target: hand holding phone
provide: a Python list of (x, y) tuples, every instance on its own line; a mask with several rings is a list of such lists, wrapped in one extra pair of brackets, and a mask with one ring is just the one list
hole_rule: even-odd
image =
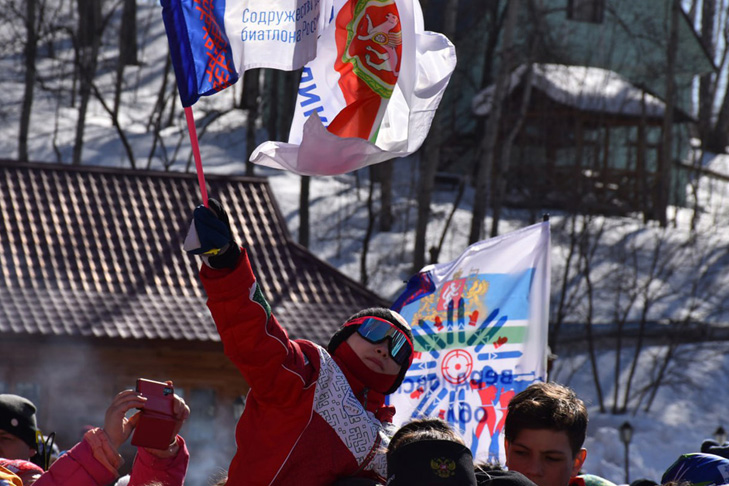
[(133, 446), (164, 450), (168, 448), (175, 439), (177, 428), (177, 421), (174, 414), (174, 388), (172, 382), (158, 382), (141, 378), (137, 380), (136, 391), (147, 399), (145, 404), (141, 411), (139, 419), (133, 433), (131, 442)]

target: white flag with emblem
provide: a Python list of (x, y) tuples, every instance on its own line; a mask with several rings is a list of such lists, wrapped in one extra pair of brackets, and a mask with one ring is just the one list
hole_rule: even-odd
[(316, 58), (305, 66), (302, 73), (295, 112), (288, 143), (269, 141), (257, 147), (250, 160), (257, 164), (291, 171), (303, 175), (334, 175), (349, 172), (374, 164), (413, 153), (422, 145), (456, 63), (455, 48), (444, 35), (425, 31), (418, 0), (333, 0), (334, 6), (318, 41)]
[(546, 369), (550, 267), (550, 222), (544, 222), (472, 245), (454, 262), (427, 266), (408, 282), (408, 288), (393, 306), (412, 324), (416, 355), (402, 385), (388, 400), (396, 409), (396, 426), (422, 416), (440, 417), (451, 423), (464, 437), (476, 460), (504, 462), (502, 430), (509, 399), (532, 383), (546, 380)]

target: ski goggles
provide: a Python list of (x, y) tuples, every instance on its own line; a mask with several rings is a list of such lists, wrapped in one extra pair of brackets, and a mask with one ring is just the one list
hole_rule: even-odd
[(413, 344), (405, 333), (389, 321), (375, 317), (364, 317), (348, 322), (345, 326), (358, 325), (357, 333), (367, 341), (373, 344), (377, 344), (389, 338), (389, 353), (392, 358), (397, 364), (401, 365), (412, 361)]

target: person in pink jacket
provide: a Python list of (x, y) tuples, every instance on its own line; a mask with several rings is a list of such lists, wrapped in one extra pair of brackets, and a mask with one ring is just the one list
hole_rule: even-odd
[[(104, 427), (91, 429), (85, 433), (83, 440), (62, 456), (42, 475), (35, 481), (34, 486), (106, 486), (114, 483), (119, 476), (118, 469), (123, 465), (123, 460), (117, 449), (129, 438), (140, 417), (141, 411), (126, 419), (126, 412), (134, 408), (143, 408), (147, 399), (133, 390), (126, 390), (117, 394), (106, 412)], [(175, 439), (166, 450), (139, 448), (132, 467), (129, 486), (146, 486), (150, 484), (158, 484), (164, 486), (183, 486), (188, 464), (189, 456), (184, 440), (177, 432), (189, 415), (190, 411), (183, 399), (175, 394), (174, 413), (177, 422)]]
[(227, 486), (289, 485), (304, 486), (329, 486), (345, 478), (363, 480), (368, 484), (375, 484), (386, 476), (385, 450), (394, 431), (391, 423), (395, 408), (385, 405), (385, 398), (399, 387), (413, 359), (413, 334), (407, 321), (396, 312), (380, 307), (365, 309), (349, 317), (331, 338), (326, 348), (304, 339), (291, 339), (275, 317), (252, 271), (247, 252), (233, 241), (226, 215), (218, 201), (209, 198), (210, 209), (200, 205), (193, 213), (193, 222), (185, 242), (185, 250), (204, 257), (200, 275), (208, 297), (207, 302), (224, 346), (224, 352), (241, 372), (250, 387), (244, 411), (236, 428), (237, 451), (229, 466)]

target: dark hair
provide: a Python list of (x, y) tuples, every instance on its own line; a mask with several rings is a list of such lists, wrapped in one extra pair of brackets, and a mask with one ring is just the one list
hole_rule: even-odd
[(582, 447), (585, 439), (588, 417), (585, 405), (570, 388), (553, 382), (547, 383), (538, 382), (531, 385), (513, 397), (509, 404), (504, 429), (505, 439), (512, 443), (523, 429), (548, 429), (556, 431), (563, 431), (567, 434), (573, 454), (577, 455)]
[(398, 429), (390, 441), (387, 454), (390, 455), (399, 448), (405, 445), (422, 440), (445, 440), (459, 443), (465, 446), (465, 442), (459, 434), (453, 429), (449, 423), (441, 419), (427, 417), (425, 418), (415, 419), (405, 424)]
[(503, 467), (500, 463), (496, 462), (481, 461), (474, 464), (474, 467), (477, 473), (481, 472), (486, 473), (497, 471), (504, 471)]

